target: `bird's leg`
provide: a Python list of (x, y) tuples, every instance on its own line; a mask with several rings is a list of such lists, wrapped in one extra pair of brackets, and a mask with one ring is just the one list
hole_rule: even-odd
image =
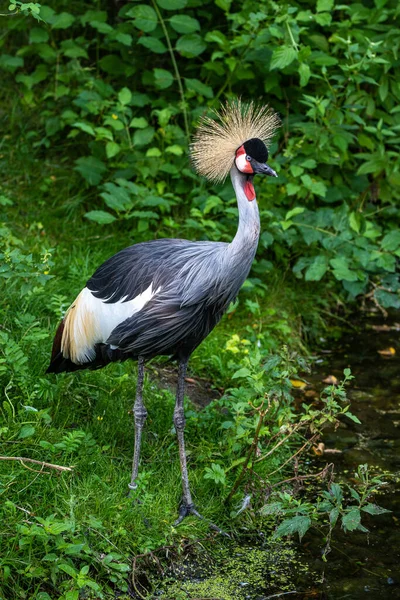
[(138, 474), (140, 455), (141, 441), (143, 426), (147, 416), (147, 411), (144, 405), (142, 396), (143, 392), (144, 370), (144, 357), (138, 357), (138, 373), (137, 382), (136, 397), (133, 410), (134, 414), (135, 429), (134, 452), (132, 471), (131, 481), (128, 485), (130, 490), (135, 490), (137, 487), (136, 479)]
[(176, 400), (173, 419), (178, 441), (183, 491), (182, 506), (184, 507), (185, 513), (181, 520), (192, 510), (193, 504), (189, 484), (185, 448), (184, 435), (185, 419), (183, 402), (184, 404), (184, 398), (185, 378), (187, 367), (187, 360), (181, 360), (179, 366)]
[[(203, 520), (206, 520), (195, 508), (192, 500), (188, 478), (187, 463), (185, 450), (184, 435), (185, 420), (184, 411), (184, 397), (185, 379), (187, 367), (187, 359), (180, 360), (179, 368), (176, 401), (173, 420), (177, 435), (179, 449), (181, 472), (183, 491), (183, 496), (179, 508), (179, 514), (178, 519), (174, 522), (174, 526), (180, 525), (184, 518), (190, 514), (195, 516)], [(230, 537), (222, 529), (210, 522), (208, 522), (210, 528), (225, 536)]]

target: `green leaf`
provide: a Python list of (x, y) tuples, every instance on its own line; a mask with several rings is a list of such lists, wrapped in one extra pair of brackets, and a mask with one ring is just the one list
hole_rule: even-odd
[(157, 158), (162, 156), (162, 154), (159, 148), (155, 147), (151, 148), (149, 148), (146, 152), (146, 157), (157, 157)]
[(102, 22), (106, 22), (107, 20), (107, 13), (106, 11), (96, 10), (92, 10), (88, 9), (80, 18), (83, 25), (85, 25), (93, 21)]
[(391, 252), (397, 251), (400, 247), (400, 231), (397, 229), (386, 234), (382, 240), (381, 245), (382, 249), (386, 251)]
[(151, 103), (151, 101), (150, 97), (146, 94), (138, 92), (134, 92), (132, 95), (132, 100), (131, 102), (133, 106), (142, 107), (146, 105)]
[(120, 91), (118, 95), (118, 99), (121, 104), (125, 105), (129, 104), (132, 98), (132, 95), (130, 90), (126, 87), (125, 87), (120, 90)]
[(305, 208), (303, 207), (294, 207), (293, 209), (289, 210), (286, 214), (285, 219), (286, 221), (289, 220), (294, 216), (301, 214), (305, 211)]
[(364, 506), (363, 506), (361, 510), (371, 515), (378, 515), (393, 512), (375, 504), (370, 503)]
[(171, 86), (174, 81), (174, 77), (171, 72), (164, 69), (154, 68), (153, 71), (154, 76), (155, 84), (158, 89), (165, 89)]
[(330, 13), (324, 12), (319, 14), (315, 15), (315, 21), (320, 25), (323, 27), (329, 26), (331, 24), (332, 20), (332, 16)]
[(326, 11), (331, 12), (334, 6), (334, 0), (318, 0), (317, 3), (317, 12), (321, 12)]
[(367, 161), (361, 165), (357, 171), (357, 175), (369, 174), (371, 173), (378, 174), (385, 170), (387, 163), (385, 159), (372, 159), (374, 160)]
[(24, 62), (23, 58), (2, 53), (1, 55), (0, 53), (0, 68), (7, 70), (13, 73), (17, 68), (24, 66)]
[(181, 9), (185, 7), (187, 3), (187, 0), (157, 0), (157, 4), (162, 8), (166, 10), (177, 10)]
[(215, 483), (224, 485), (226, 482), (226, 475), (224, 469), (218, 464), (212, 462), (211, 467), (206, 467), (204, 477), (204, 479), (212, 479)]
[(316, 257), (311, 265), (306, 269), (305, 274), (305, 281), (320, 281), (325, 274), (328, 268), (328, 257), (321, 255)]
[(153, 139), (155, 132), (154, 128), (152, 127), (146, 127), (146, 128), (139, 130), (139, 129), (135, 131), (133, 138), (133, 142), (135, 146), (141, 146), (148, 145)]
[(89, 24), (100, 33), (105, 34), (112, 34), (114, 31), (112, 26), (102, 21), (90, 20)]
[(240, 378), (244, 378), (249, 376), (251, 375), (251, 371), (246, 367), (243, 367), (238, 370), (232, 375), (232, 379)]
[(291, 64), (297, 57), (297, 52), (293, 47), (289, 46), (280, 46), (274, 50), (271, 60), (270, 69), (283, 69)]
[(116, 142), (110, 141), (106, 143), (106, 152), (107, 158), (111, 158), (118, 154), (120, 151), (120, 146)]
[(82, 122), (76, 122), (71, 126), (77, 128), (95, 137), (95, 132), (92, 126), (86, 123)]
[(335, 500), (340, 504), (342, 501), (343, 497), (343, 493), (340, 485), (336, 483), (332, 483), (329, 487), (329, 489), (330, 493), (334, 496)]
[(66, 12), (62, 12), (53, 19), (51, 25), (53, 29), (66, 29), (70, 27), (75, 20), (75, 17), (71, 14)]
[(379, 290), (375, 290), (374, 295), (379, 304), (385, 308), (396, 308), (396, 309), (400, 308), (400, 298), (399, 294), (390, 292), (383, 290), (377, 289)]
[(28, 437), (31, 437), (35, 432), (36, 431), (34, 427), (30, 425), (23, 425), (20, 430), (18, 436), (19, 439), (24, 439)]
[(208, 98), (213, 98), (214, 94), (212, 88), (206, 85), (197, 79), (191, 79), (185, 78), (185, 84), (188, 89), (194, 91), (199, 94)]
[(143, 36), (137, 42), (153, 52), (157, 54), (162, 54), (167, 52), (167, 48), (164, 43), (160, 40), (154, 37), (150, 36)]
[(182, 36), (177, 40), (176, 47), (177, 51), (186, 57), (191, 58), (200, 55), (207, 48), (206, 44), (201, 36), (197, 34), (187, 34)]
[(109, 208), (118, 211), (125, 211), (131, 208), (133, 204), (130, 195), (129, 191), (120, 185), (115, 184), (110, 182), (108, 182), (103, 186), (106, 191), (100, 194)]
[[(70, 565), (66, 563), (62, 563), (58, 565), (59, 570), (60, 569), (72, 577), (75, 577), (77, 574), (77, 572), (75, 568), (74, 568)], [(79, 591), (78, 594), (79, 596)]]
[(362, 219), (361, 218), (361, 214), (354, 211), (350, 213), (349, 218), (349, 222), (350, 226), (356, 233), (360, 233)]
[(357, 424), (361, 424), (361, 422), (356, 415), (355, 415), (350, 412), (348, 410), (345, 414), (345, 416)]
[(129, 125), (129, 127), (140, 129), (143, 129), (147, 127), (148, 125), (148, 121), (143, 117), (134, 117), (131, 121)]
[(225, 12), (229, 12), (232, 1), (233, 0), (215, 0), (215, 4)]
[(0, 194), (0, 205), (3, 206), (11, 206), (15, 203), (13, 201), (4, 195), (2, 194)]
[(329, 513), (329, 520), (332, 527), (334, 527), (336, 524), (337, 520), (339, 516), (339, 508), (335, 507)]
[(348, 264), (348, 259), (342, 256), (330, 260), (330, 264), (333, 268), (333, 274), (337, 280), (357, 281), (358, 277), (356, 272), (350, 270)]
[(305, 87), (308, 83), (311, 76), (311, 70), (308, 64), (303, 63), (299, 65), (300, 85), (301, 87)]
[(87, 54), (86, 50), (77, 44), (72, 40), (63, 40), (61, 44), (62, 51), (64, 55), (70, 58), (88, 58), (88, 54)]
[(311, 191), (312, 193), (320, 196), (325, 197), (327, 190), (325, 184), (321, 181), (316, 180), (312, 178), (307, 174), (301, 176), (301, 180), (307, 189)]
[(75, 162), (75, 170), (79, 172), (89, 185), (98, 185), (107, 169), (106, 165), (98, 159), (92, 156), (88, 156), (79, 158)]
[(109, 213), (105, 211), (97, 210), (92, 210), (94, 211), (90, 211), (84, 215), (86, 218), (99, 224), (108, 224), (116, 220), (116, 217)]
[(361, 522), (361, 514), (359, 508), (353, 508), (342, 517), (342, 526), (345, 531), (353, 531), (357, 529)]
[(307, 516), (297, 516), (290, 519), (286, 519), (280, 524), (275, 533), (275, 537), (280, 537), (288, 535), (292, 535), (298, 532), (300, 541), (311, 526), (311, 519)]
[(113, 76), (120, 75), (124, 75), (126, 72), (126, 64), (122, 61), (120, 56), (109, 54), (104, 56), (100, 59), (98, 63), (101, 69), (105, 71)]
[(129, 34), (117, 31), (113, 36), (113, 39), (118, 42), (128, 47), (132, 46), (132, 36)]
[(178, 14), (171, 17), (170, 22), (172, 28), (179, 33), (184, 34), (192, 33), (196, 31), (200, 31), (200, 24), (198, 20), (189, 16), (181, 14)]
[(125, 13), (124, 17), (132, 17), (134, 20), (134, 26), (138, 29), (146, 33), (152, 32), (157, 26), (158, 22), (158, 18), (156, 13), (154, 9), (150, 6), (144, 4), (140, 4), (131, 8)]
[(168, 153), (178, 156), (180, 156), (183, 154), (184, 150), (182, 147), (176, 144), (172, 145), (165, 148), (165, 152)]
[(49, 38), (49, 34), (45, 29), (38, 27), (33, 27), (29, 32), (29, 39), (30, 43), (43, 43), (47, 42)]
[(353, 488), (349, 488), (351, 496), (358, 502), (360, 502), (360, 496), (357, 491)]

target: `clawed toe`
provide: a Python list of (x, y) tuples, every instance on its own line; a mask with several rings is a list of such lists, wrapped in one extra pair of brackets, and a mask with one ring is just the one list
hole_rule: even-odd
[(207, 522), (210, 528), (211, 529), (226, 537), (230, 538), (229, 534), (228, 534), (219, 527), (211, 522), (210, 522), (198, 512), (193, 504), (186, 504), (183, 500), (179, 506), (178, 513), (179, 511), (179, 516), (173, 524), (174, 527), (178, 526), (183, 520), (185, 518), (190, 515), (196, 516), (198, 518)]

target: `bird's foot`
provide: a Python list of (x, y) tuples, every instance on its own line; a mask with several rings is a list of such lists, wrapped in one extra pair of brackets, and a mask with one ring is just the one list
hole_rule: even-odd
[(129, 483), (128, 486), (129, 490), (127, 493), (127, 497), (133, 499), (133, 501), (132, 505), (138, 504), (142, 504), (141, 500), (139, 498), (135, 498), (135, 491), (136, 491), (138, 487), (137, 483)]
[(179, 515), (173, 525), (175, 527), (179, 525), (187, 516), (191, 515), (195, 516), (201, 520), (208, 522), (209, 527), (220, 534), (225, 536), (229, 538), (230, 536), (218, 526), (211, 522), (210, 522), (197, 511), (193, 503), (188, 505), (183, 499), (180, 504), (178, 509)]
[(136, 491), (138, 486), (136, 482), (135, 481), (128, 484), (128, 486), (129, 490), (127, 494), (129, 498), (133, 496), (133, 492)]

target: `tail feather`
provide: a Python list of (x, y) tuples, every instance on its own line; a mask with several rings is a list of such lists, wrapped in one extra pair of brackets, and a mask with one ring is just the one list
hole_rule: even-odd
[[(45, 373), (51, 373), (72, 372), (85, 369), (98, 369), (105, 366), (111, 362), (128, 360), (126, 359), (131, 358), (137, 359), (137, 357), (124, 353), (118, 349), (113, 349), (107, 344), (96, 344), (94, 349), (96, 353), (95, 357), (92, 361), (80, 364), (76, 364), (68, 358), (63, 356), (60, 345), (54, 350), (56, 340), (55, 340), (50, 364)], [(58, 330), (56, 336), (58, 335)]]

